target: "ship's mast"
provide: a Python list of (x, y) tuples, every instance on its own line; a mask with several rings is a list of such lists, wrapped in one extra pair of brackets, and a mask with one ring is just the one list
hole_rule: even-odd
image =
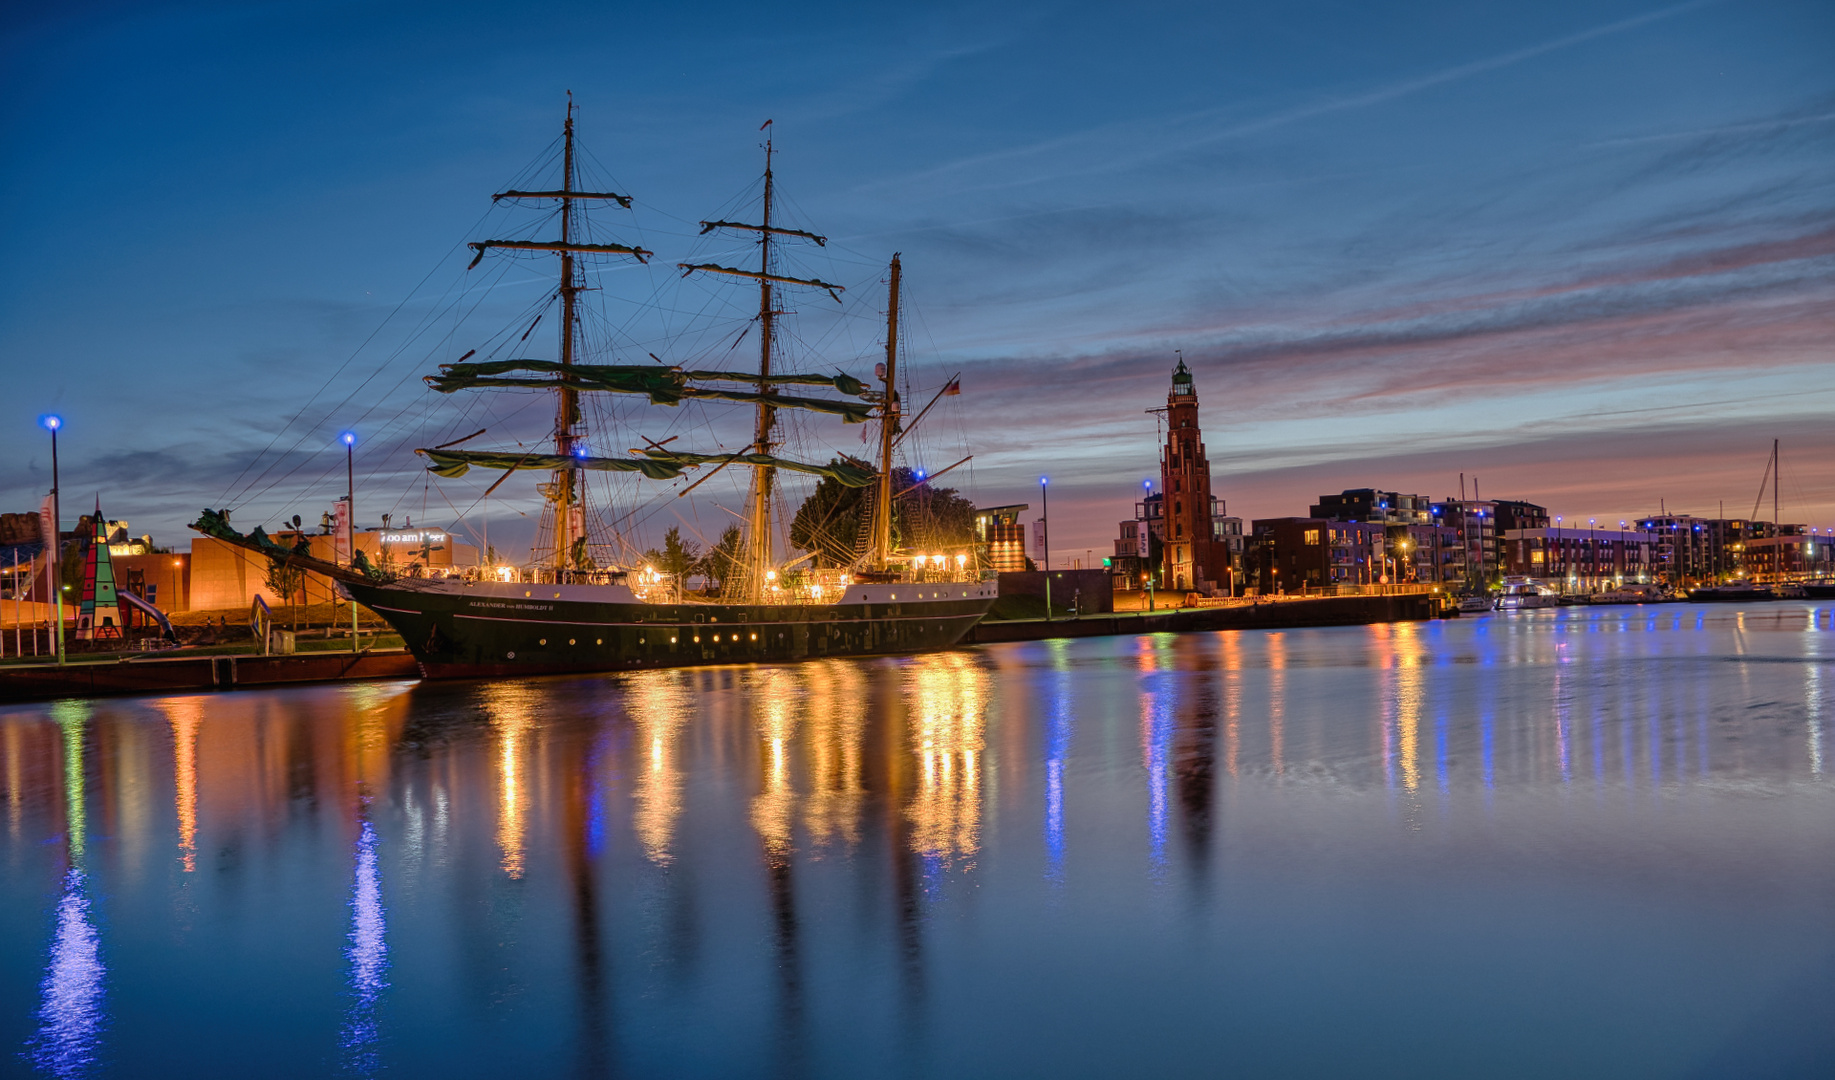
[[(786, 284), (823, 289), (839, 303), (844, 286), (816, 279), (788, 277), (775, 272), (773, 237), (792, 235), (825, 247), (828, 238), (803, 230), (776, 226), (774, 220), (774, 182), (771, 139), (767, 135), (762, 222), (757, 224), (723, 221), (701, 221), (702, 234), (721, 228), (759, 233), (760, 265), (757, 272), (708, 263), (677, 263), (684, 275), (705, 272), (756, 280), (760, 283), (760, 362), (757, 386), (756, 422), (751, 452), (768, 458), (776, 444), (772, 440), (778, 406), (773, 378), (774, 321), (777, 314), (774, 284)], [(767, 575), (774, 565), (771, 502), (776, 465), (768, 460), (762, 463), (751, 463), (754, 470), (744, 517), (748, 524), (741, 585), (736, 598), (753, 603), (763, 600)], [(767, 120), (760, 130), (770, 129), (771, 121)]]
[[(772, 251), (773, 203), (772, 140), (767, 134), (763, 195), (762, 222), (759, 240), (761, 257), (759, 274), (760, 294), (760, 359), (758, 391), (761, 395), (771, 395), (772, 353), (775, 309), (771, 259)], [(772, 567), (771, 499), (775, 470), (769, 466), (754, 467), (750, 495), (748, 571), (745, 577), (745, 600), (755, 603), (762, 600), (766, 574)], [(769, 402), (761, 400), (757, 405), (753, 453), (770, 454), (773, 448), (770, 440), (775, 422), (775, 410)]]
[[(561, 197), (561, 277), (559, 290), (562, 309), (560, 336), (560, 362), (564, 368), (572, 366), (575, 335), (575, 305), (577, 289), (575, 281), (573, 252), (567, 248), (571, 243), (572, 194), (575, 190), (573, 103), (570, 92), (564, 131), (563, 178)], [(555, 544), (553, 564), (557, 571), (565, 571), (572, 566), (573, 535), (574, 469), (559, 469), (553, 475), (555, 518)], [(557, 408), (554, 437), (555, 454), (571, 458), (573, 451), (573, 430), (579, 419), (578, 392), (565, 384), (557, 387)]]
[(898, 425), (899, 407), (895, 389), (901, 273), (900, 255), (895, 253), (890, 263), (885, 362), (883, 380), (884, 387), (881, 414), (880, 467), (874, 506), (873, 543), (875, 568), (886, 569), (891, 552), (891, 527), (893, 502), (892, 477), (892, 454)]
[[(573, 205), (578, 201), (610, 200), (629, 210), (631, 197), (613, 192), (580, 191), (575, 184), (574, 107), (570, 91), (565, 122), (562, 187), (558, 190), (510, 190), (496, 193), (492, 200), (535, 201), (560, 200), (561, 212), (561, 240), (486, 240), (467, 243), (477, 253), (468, 268), (475, 268), (492, 249), (559, 253), (561, 260), (559, 295), (561, 299), (560, 365), (573, 367), (577, 327), (576, 296), (580, 290), (575, 267), (575, 254), (629, 255), (644, 263), (653, 253), (642, 248), (613, 243), (582, 243), (573, 239)], [(576, 528), (574, 509), (578, 499), (574, 484), (575, 468), (556, 468), (542, 491), (554, 508), (554, 549), (550, 564), (558, 576), (574, 565), (573, 551), (585, 528)], [(580, 421), (578, 391), (569, 385), (556, 385), (557, 403), (553, 436), (556, 455), (572, 458), (576, 455), (575, 431)]]

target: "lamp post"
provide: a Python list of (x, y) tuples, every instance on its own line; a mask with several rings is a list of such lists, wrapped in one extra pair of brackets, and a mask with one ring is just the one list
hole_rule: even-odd
[(62, 424), (61, 417), (54, 414), (48, 414), (39, 421), (50, 432), (53, 475), (53, 485), (51, 490), (52, 512), (51, 534), (47, 539), (49, 555), (48, 568), (48, 582), (54, 598), (54, 634), (56, 663), (62, 667), (66, 662), (61, 574), (61, 515), (57, 436)]
[(1596, 591), (1598, 570), (1596, 541), (1595, 536), (1596, 518), (1589, 518), (1588, 566), (1590, 579), (1588, 588), (1589, 592)]
[(1045, 605), (1045, 621), (1051, 621), (1052, 617), (1050, 583), (1049, 529), (1048, 520), (1048, 477), (1040, 476), (1041, 496), (1041, 553), (1044, 561)]
[(1557, 574), (1560, 580), (1560, 588), (1563, 593), (1567, 592), (1565, 546), (1561, 528), (1563, 519), (1561, 515), (1556, 515), (1555, 520), (1554, 538), (1555, 552), (1559, 554), (1560, 568), (1556, 569), (1552, 557), (1549, 564), (1549, 569)]
[[(348, 555), (351, 567), (355, 569), (357, 552), (355, 543), (354, 482), (354, 446), (356, 439), (355, 432), (347, 431), (341, 434), (340, 439), (347, 448), (347, 498), (346, 502)], [(353, 653), (359, 652), (357, 605), (353, 597), (351, 604), (352, 648)]]

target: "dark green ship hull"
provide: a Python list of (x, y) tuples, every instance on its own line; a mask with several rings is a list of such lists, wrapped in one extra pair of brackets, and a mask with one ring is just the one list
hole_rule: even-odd
[(903, 599), (860, 603), (770, 605), (603, 602), (577, 598), (593, 587), (533, 587), (513, 597), (500, 588), (441, 585), (412, 581), (388, 584), (343, 583), (349, 596), (395, 627), (429, 679), (612, 671), (716, 664), (797, 662), (808, 659), (921, 653), (954, 647), (993, 605), (997, 592), (992, 582), (906, 587)]

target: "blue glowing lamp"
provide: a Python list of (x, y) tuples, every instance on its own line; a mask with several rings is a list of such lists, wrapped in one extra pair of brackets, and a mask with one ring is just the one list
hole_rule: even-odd
[(39, 418), (39, 423), (48, 430), (55, 432), (59, 430), (62, 425), (62, 421), (61, 417), (55, 414), (45, 414)]
[(920, 481), (924, 480), (926, 475), (925, 471), (922, 469), (915, 470), (915, 478)]
[(1144, 490), (1151, 491), (1154, 482), (1150, 479), (1146, 479), (1142, 481)]
[(1041, 487), (1045, 487), (1048, 483), (1048, 477), (1042, 476), (1041, 475), (1040, 480)]
[(350, 431), (346, 431), (340, 434), (340, 441), (348, 447), (354, 446), (356, 439), (355, 433)]

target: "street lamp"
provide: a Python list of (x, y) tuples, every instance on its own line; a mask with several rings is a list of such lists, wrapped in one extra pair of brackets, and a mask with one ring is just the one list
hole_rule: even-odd
[(1041, 491), (1041, 545), (1045, 576), (1045, 617), (1048, 622), (1052, 617), (1050, 588), (1048, 502), (1048, 477), (1042, 475), (1039, 480)]
[(59, 493), (59, 477), (57, 435), (62, 425), (62, 418), (53, 413), (40, 417), (40, 424), (50, 432), (53, 479), (51, 492), (52, 510), (51, 534), (47, 539), (50, 555), (48, 563), (49, 584), (54, 600), (55, 644), (56, 663), (61, 667), (66, 661), (60, 558), (61, 554), (61, 507)]
[[(357, 437), (354, 432), (346, 431), (340, 435), (340, 440), (347, 448), (347, 498), (346, 502), (348, 555), (351, 567), (355, 568), (356, 562), (354, 496), (354, 445)], [(357, 605), (353, 597), (351, 604), (352, 636), (353, 653), (359, 652)]]

